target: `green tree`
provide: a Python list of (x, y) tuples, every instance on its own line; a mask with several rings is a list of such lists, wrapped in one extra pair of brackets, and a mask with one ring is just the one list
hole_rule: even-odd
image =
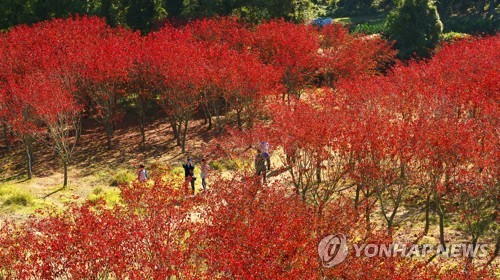
[(283, 18), (287, 20), (292, 20), (298, 22), (315, 17), (322, 12), (322, 8), (325, 2), (330, 2), (323, 0), (320, 1), (308, 0), (221, 0), (183, 0), (183, 10), (182, 15), (187, 18), (197, 18), (215, 16), (224, 16), (235, 15), (256, 23), (275, 18)]
[(6, 29), (19, 24), (30, 24), (54, 18), (65, 18), (75, 14), (84, 15), (94, 15), (99, 14), (99, 10), (105, 1), (111, 2), (113, 0), (0, 0), (0, 29)]
[(172, 18), (177, 18), (181, 17), (182, 12), (183, 8), (183, 0), (169, 0), (165, 1), (165, 6), (168, 16)]
[(8, 0), (0, 0), (0, 29), (6, 29), (12, 26), (23, 23), (30, 23), (35, 21), (32, 6), (34, 1)]
[(440, 20), (437, 9), (432, 0), (401, 0), (396, 8), (391, 12), (387, 18), (386, 23), (387, 36), (390, 40), (394, 40), (399, 51), (398, 57), (402, 59), (409, 59), (415, 55), (418, 57), (429, 57), (431, 50), (435, 47), (439, 40), (440, 35), (442, 34), (443, 26)]
[(78, 0), (39, 0), (34, 2), (33, 8), (36, 19), (38, 21), (48, 20), (54, 18), (64, 18), (69, 16), (72, 14), (88, 14), (89, 11), (85, 10), (84, 1)]
[(372, 12), (373, 12), (372, 5), (373, 0), (338, 0), (336, 4), (337, 6), (337, 12), (341, 13), (343, 15), (351, 15), (366, 14)]
[[(108, 24), (114, 27), (119, 25), (123, 26), (127, 26), (135, 29), (139, 29), (137, 24), (133, 24), (131, 25), (127, 24), (127, 11), (130, 5), (135, 3), (131, 0), (95, 0), (100, 3), (99, 7), (99, 11), (98, 15), (105, 18)], [(137, 3), (138, 7), (141, 4)]]
[(148, 33), (155, 22), (160, 19), (166, 16), (166, 11), (163, 5), (163, 1), (155, 0), (125, 0), (125, 21), (126, 25), (133, 29), (140, 30), (143, 34)]

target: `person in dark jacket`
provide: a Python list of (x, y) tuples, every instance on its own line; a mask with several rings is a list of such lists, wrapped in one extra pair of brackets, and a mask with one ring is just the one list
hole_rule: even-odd
[(183, 163), (183, 167), (185, 171), (185, 180), (186, 184), (189, 184), (190, 182), (191, 186), (192, 193), (194, 196), (195, 190), (195, 182), (196, 178), (194, 176), (194, 170), (195, 166), (193, 161), (192, 158), (188, 158), (187, 162), (184, 165)]

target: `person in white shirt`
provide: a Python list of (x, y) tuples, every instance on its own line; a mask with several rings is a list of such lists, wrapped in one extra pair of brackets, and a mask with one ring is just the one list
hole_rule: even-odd
[(271, 166), (269, 149), (270, 147), (269, 143), (266, 141), (261, 141), (260, 144), (260, 151), (262, 155), (265, 159), (267, 168), (267, 170), (270, 170), (270, 166)]
[(201, 168), (200, 166), (201, 171), (201, 175), (203, 191), (204, 193), (206, 190), (206, 185), (207, 187), (206, 180), (206, 179), (208, 175), (210, 168), (205, 159), (202, 159), (201, 162)]

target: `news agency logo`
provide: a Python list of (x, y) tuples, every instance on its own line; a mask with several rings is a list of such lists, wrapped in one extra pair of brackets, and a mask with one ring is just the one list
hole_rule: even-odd
[[(358, 258), (361, 257), (368, 258), (379, 257), (392, 258), (396, 257), (409, 258), (414, 258), (425, 257), (431, 255), (439, 256), (443, 258), (461, 258), (465, 257), (480, 258), (485, 258), (489, 256), (488, 252), (491, 246), (487, 244), (475, 244), (477, 245), (463, 243), (449, 244), (447, 246), (427, 244), (411, 244), (397, 243), (383, 244), (364, 243), (360, 244), (353, 244), (354, 256)], [(324, 267), (331, 268), (345, 261), (349, 251), (349, 247), (347, 243), (347, 237), (343, 234), (333, 234), (325, 237), (318, 243), (318, 253)]]
[(330, 268), (343, 262), (347, 256), (348, 252), (348, 248), (347, 243), (346, 236), (342, 234), (335, 235), (329, 235), (322, 239), (318, 245), (318, 253), (322, 261), (323, 267)]

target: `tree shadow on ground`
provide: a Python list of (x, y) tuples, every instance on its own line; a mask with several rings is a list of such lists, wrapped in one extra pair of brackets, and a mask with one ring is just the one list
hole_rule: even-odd
[[(82, 134), (77, 144), (70, 162), (69, 170), (78, 170), (81, 177), (93, 175), (100, 169), (114, 169), (121, 167), (135, 169), (139, 162), (148, 162), (159, 161), (166, 164), (174, 162), (182, 162), (186, 156), (197, 156), (203, 154), (203, 150), (215, 136), (214, 131), (208, 131), (202, 120), (191, 120), (188, 131), (186, 145), (186, 153), (181, 153), (181, 148), (177, 146), (169, 124), (166, 124), (162, 118), (151, 121), (146, 127), (146, 142), (141, 144), (141, 134), (135, 118), (132, 114), (125, 117), (116, 127), (112, 140), (113, 149), (108, 150), (106, 144), (106, 135), (104, 131), (104, 127), (94, 120), (90, 119), (84, 119)], [(47, 177), (63, 171), (63, 166), (57, 155), (50, 147), (40, 141), (34, 144), (33, 177)], [(0, 182), (5, 182), (21, 178), (26, 172), (26, 160), (21, 143), (17, 142), (11, 151), (0, 149), (0, 160), (3, 174), (0, 178)]]
[(266, 174), (268, 178), (273, 177), (279, 176), (284, 173), (288, 171), (288, 168), (286, 167), (281, 167), (281, 168), (274, 170), (273, 170)]
[(62, 188), (57, 189), (46, 195), (41, 198), (45, 199), (65, 189), (65, 187), (60, 187)]

